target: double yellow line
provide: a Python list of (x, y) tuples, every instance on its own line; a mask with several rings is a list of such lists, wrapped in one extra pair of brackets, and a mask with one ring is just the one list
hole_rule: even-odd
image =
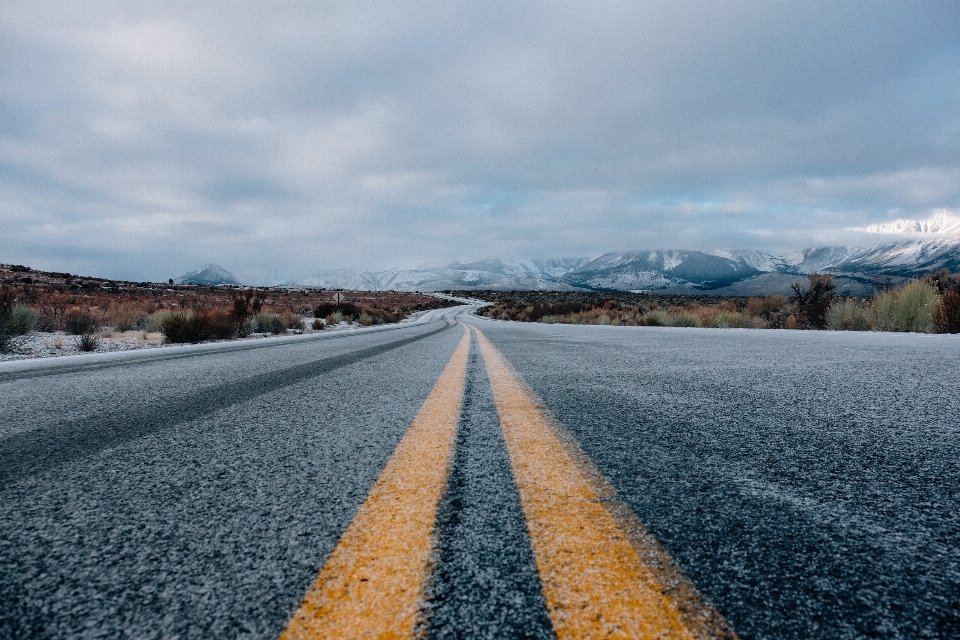
[[(616, 493), (514, 369), (479, 330), (473, 327), (493, 391), (552, 624), (557, 638), (736, 638), (730, 627), (689, 581), (626, 505), (616, 499)], [(426, 635), (425, 590), (433, 569), (435, 545), (434, 524), (449, 473), (465, 383), (471, 332), (465, 327), (463, 337), (434, 388), (280, 639), (301, 640), (320, 638), (420, 638)]]

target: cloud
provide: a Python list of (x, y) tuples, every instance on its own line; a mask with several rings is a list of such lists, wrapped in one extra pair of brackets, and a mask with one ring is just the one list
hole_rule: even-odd
[(44, 3), (10, 0), (0, 18), (0, 252), (7, 261), (121, 277), (163, 279), (209, 261), (262, 277), (343, 267), (388, 267), (488, 257), (551, 257), (636, 248), (796, 247), (845, 240), (846, 229), (960, 206), (960, 13), (954, 2), (767, 3), (758, 0), (725, 2), (373, 3), (159, 2)]

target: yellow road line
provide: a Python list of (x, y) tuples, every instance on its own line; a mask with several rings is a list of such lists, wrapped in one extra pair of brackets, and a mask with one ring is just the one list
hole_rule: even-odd
[[(656, 560), (655, 555), (637, 551), (645, 529), (628, 530), (624, 525), (631, 523), (622, 503), (612, 504), (609, 510), (604, 501), (616, 495), (596, 469), (552, 428), (547, 410), (506, 360), (480, 331), (475, 329), (492, 388), (527, 523), (546, 601), (555, 632), (559, 640), (586, 638), (688, 638), (735, 637), (731, 629), (703, 598), (692, 598), (682, 590), (693, 585), (688, 580), (680, 586), (662, 584), (663, 570), (650, 569), (641, 559)], [(671, 592), (686, 599), (677, 603)], [(634, 525), (643, 526), (633, 515)]]
[(470, 335), (465, 326), (463, 336), (451, 359), (407, 432), (282, 635), (280, 640), (301, 640), (317, 638), (415, 638), (423, 635), (425, 626), (421, 611), (425, 587), (431, 572), (432, 537), (438, 504), (446, 485), (465, 384)]

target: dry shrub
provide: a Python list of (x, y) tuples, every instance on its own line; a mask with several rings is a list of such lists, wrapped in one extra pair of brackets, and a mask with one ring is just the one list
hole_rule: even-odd
[(255, 332), (266, 333), (271, 333), (277, 335), (287, 332), (287, 323), (282, 317), (269, 311), (262, 311), (256, 313), (252, 318)]
[(781, 312), (786, 305), (787, 300), (784, 296), (774, 295), (769, 296), (759, 296), (749, 298), (744, 308), (744, 312), (751, 317), (757, 317), (769, 321), (775, 316)]
[(873, 302), (873, 327), (881, 331), (893, 331), (931, 333), (935, 330), (934, 317), (938, 303), (937, 288), (928, 281), (914, 281), (894, 290), (877, 295)]
[(190, 311), (166, 314), (160, 321), (160, 330), (163, 334), (165, 341), (173, 343), (194, 343), (212, 339), (223, 339), (230, 338), (236, 335), (238, 327), (235, 319), (231, 312), (225, 309), (211, 309), (198, 312)]
[(960, 333), (960, 290), (954, 289), (949, 289), (944, 292), (937, 306), (934, 316), (934, 320), (935, 328), (938, 333)]
[(832, 302), (833, 292), (837, 286), (833, 283), (831, 275), (814, 273), (806, 275), (810, 284), (805, 291), (799, 283), (794, 283), (792, 287), (794, 294), (794, 301), (797, 309), (796, 320), (801, 328), (816, 329), (823, 329), (826, 325), (826, 312)]
[(198, 326), (196, 313), (187, 311), (168, 314), (161, 319), (160, 329), (166, 342), (175, 343), (186, 343), (199, 342), (205, 339), (201, 333)]
[(84, 333), (79, 336), (77, 344), (78, 349), (83, 352), (94, 352), (99, 345), (99, 338), (93, 333)]
[(752, 318), (744, 313), (729, 310), (729, 306), (724, 309), (722, 304), (714, 306), (699, 306), (691, 307), (690, 313), (702, 327), (717, 328), (756, 328), (764, 326), (763, 320)]
[(5, 289), (0, 290), (0, 352), (6, 351), (10, 347), (15, 336), (11, 319), (12, 311), (15, 306), (16, 298), (12, 291)]
[(719, 312), (704, 316), (701, 321), (703, 326), (707, 327), (724, 328), (753, 328), (754, 324), (749, 318), (737, 312), (721, 309)]
[(142, 325), (142, 322), (147, 314), (138, 304), (120, 301), (109, 304), (104, 314), (108, 324), (112, 326), (119, 331), (126, 331), (137, 328)]
[(161, 332), (163, 320), (173, 312), (161, 309), (154, 312), (144, 318), (143, 323), (143, 331), (149, 333)]
[(764, 312), (764, 307), (763, 298), (759, 297), (750, 297), (748, 300), (744, 308), (744, 312), (753, 317), (761, 316)]
[(671, 317), (667, 312), (657, 309), (652, 309), (643, 314), (641, 321), (643, 326), (671, 326)]
[(672, 315), (672, 326), (681, 327), (697, 327), (701, 326), (699, 319), (694, 314), (682, 312), (684, 313), (677, 313)]
[(225, 339), (234, 337), (237, 332), (237, 324), (236, 319), (230, 311), (226, 309), (212, 309), (202, 311), (197, 314), (198, 322), (202, 326), (208, 337), (207, 339)]
[(41, 306), (36, 327), (37, 330), (51, 332), (60, 330), (63, 328), (66, 306), (58, 301), (51, 301)]
[(826, 326), (829, 330), (842, 331), (868, 331), (872, 328), (870, 308), (857, 299), (845, 298), (836, 301), (828, 308), (825, 316)]
[(280, 316), (288, 328), (296, 330), (305, 330), (305, 324), (303, 318), (298, 314), (291, 312), (283, 312)]
[(76, 308), (67, 312), (64, 319), (64, 326), (67, 332), (74, 335), (82, 335), (95, 332), (99, 328), (100, 324), (90, 311)]
[(339, 304), (333, 303), (319, 303), (314, 306), (314, 315), (318, 318), (324, 318), (334, 313), (338, 312), (345, 316), (358, 317), (362, 311), (357, 305), (349, 302), (343, 302)]
[(9, 313), (8, 326), (10, 332), (14, 335), (24, 335), (33, 331), (38, 319), (39, 313), (31, 307), (24, 305), (14, 305)]

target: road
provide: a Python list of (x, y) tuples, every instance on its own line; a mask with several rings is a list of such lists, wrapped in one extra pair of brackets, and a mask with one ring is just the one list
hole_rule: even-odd
[(157, 350), (115, 357), (0, 365), (0, 638), (264, 638), (351, 637), (387, 629), (403, 637), (620, 637), (861, 638), (960, 638), (960, 341), (954, 336), (511, 324), (469, 316), (460, 310), (433, 313), (434, 321), (376, 331)]

